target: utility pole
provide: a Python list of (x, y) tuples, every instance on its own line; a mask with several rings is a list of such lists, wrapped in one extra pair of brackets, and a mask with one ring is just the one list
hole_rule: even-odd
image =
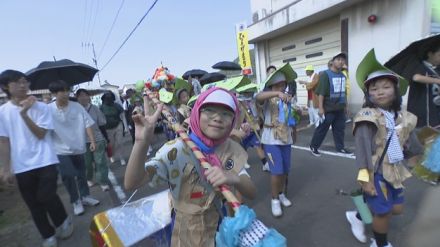
[[(93, 57), (94, 55), (93, 61), (95, 65), (96, 69), (98, 69), (97, 61), (96, 56), (95, 48), (94, 47), (94, 43), (92, 43)], [(98, 70), (97, 75), (99, 84), (101, 87), (101, 82), (99, 72)]]

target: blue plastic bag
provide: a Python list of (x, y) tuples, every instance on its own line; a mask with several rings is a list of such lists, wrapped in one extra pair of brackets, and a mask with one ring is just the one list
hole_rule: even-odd
[[(251, 227), (257, 224), (262, 225), (262, 223), (256, 219), (256, 216), (254, 211), (246, 206), (242, 205), (239, 209), (235, 214), (235, 217), (225, 217), (222, 222), (216, 235), (216, 246), (221, 247), (249, 246), (256, 247), (282, 247), (287, 246), (285, 238), (274, 229), (267, 229), (264, 225), (263, 228), (267, 230), (261, 238), (254, 244), (250, 244), (249, 242), (245, 244), (244, 241), (246, 241), (243, 236), (250, 231), (252, 231)], [(259, 235), (261, 232), (255, 235)]]
[(440, 173), (440, 137), (437, 137), (435, 141), (433, 143), (430, 149), (426, 155), (426, 159), (423, 163), (424, 166), (432, 172), (436, 173)]

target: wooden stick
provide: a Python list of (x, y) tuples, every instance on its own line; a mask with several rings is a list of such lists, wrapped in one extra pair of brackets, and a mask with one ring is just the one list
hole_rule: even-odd
[[(173, 129), (190, 148), (200, 163), (203, 168), (208, 169), (212, 167), (211, 164), (208, 163), (206, 158), (195, 143), (192, 141), (183, 128), (173, 116), (167, 108), (163, 108), (162, 113), (172, 126)], [(237, 211), (240, 205), (240, 203), (234, 194), (230, 190), (228, 185), (220, 185), (219, 188), (220, 191), (233, 209)], [(144, 89), (147, 95), (153, 102), (156, 106), (161, 103), (155, 96), (157, 96), (147, 88)]]

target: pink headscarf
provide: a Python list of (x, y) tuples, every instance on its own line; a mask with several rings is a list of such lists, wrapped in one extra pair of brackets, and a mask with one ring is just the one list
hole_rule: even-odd
[[(192, 132), (207, 146), (211, 148), (216, 146), (224, 142), (228, 138), (230, 133), (234, 127), (236, 122), (239, 117), (239, 105), (236, 96), (232, 94), (228, 91), (224, 89), (216, 87), (213, 87), (200, 94), (195, 103), (192, 109), (190, 117), (190, 127)], [(200, 110), (204, 104), (217, 104), (226, 106), (232, 108), (227, 102), (231, 102), (232, 101), (235, 106), (234, 119), (229, 130), (226, 135), (222, 138), (218, 140), (214, 140), (210, 139), (203, 134), (200, 128)], [(209, 95), (217, 90), (221, 90), (227, 93), (232, 99), (225, 99), (217, 102), (205, 102), (205, 100)]]

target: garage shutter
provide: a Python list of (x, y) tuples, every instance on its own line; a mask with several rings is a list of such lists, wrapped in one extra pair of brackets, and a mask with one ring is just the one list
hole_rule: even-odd
[[(310, 24), (306, 27), (287, 33), (273, 39), (269, 40), (268, 44), (269, 52), (269, 64), (279, 67), (283, 64), (289, 62), (298, 75), (299, 79), (304, 79), (306, 75), (304, 69), (306, 65), (310, 64), (314, 66), (317, 73), (320, 71), (327, 69), (327, 63), (335, 54), (341, 51), (341, 37), (340, 20), (339, 15), (325, 20), (312, 24)], [(297, 95), (299, 105), (307, 105), (307, 92), (304, 86), (298, 85)]]

